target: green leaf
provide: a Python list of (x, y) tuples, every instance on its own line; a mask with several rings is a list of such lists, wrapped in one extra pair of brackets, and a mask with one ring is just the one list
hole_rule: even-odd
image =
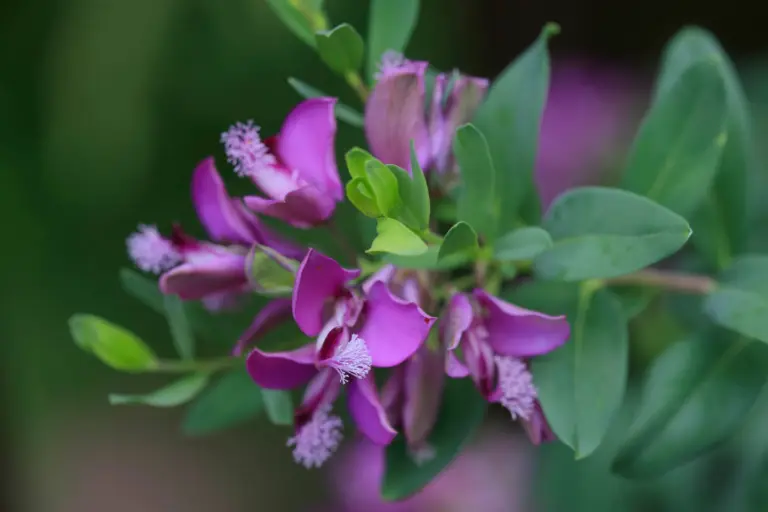
[(191, 326), (189, 322), (183, 301), (178, 296), (172, 295), (163, 296), (166, 315), (175, 349), (181, 358), (188, 360), (193, 359), (195, 350), (195, 341)]
[(332, 29), (315, 33), (316, 43), (318, 52), (323, 61), (334, 71), (342, 75), (359, 70), (362, 64), (364, 51), (364, 43), (362, 38), (351, 24), (344, 23)]
[(379, 208), (373, 196), (373, 192), (370, 187), (366, 178), (356, 177), (346, 183), (345, 187), (347, 199), (362, 213), (368, 217), (377, 218), (381, 216)]
[(266, 246), (254, 244), (246, 257), (246, 273), (249, 282), (257, 293), (268, 296), (289, 296), (293, 291), (296, 273), (298, 266), (294, 261), (284, 257), (279, 253)]
[[(335, 114), (338, 119), (354, 127), (359, 128), (364, 127), (364, 118), (362, 114), (348, 105), (337, 102), (335, 109)], [(292, 77), (287, 80), (290, 86), (299, 93), (299, 95), (305, 98), (326, 97), (331, 96), (295, 78)]]
[(574, 450), (577, 459), (588, 456), (599, 446), (614, 416), (621, 406), (625, 392), (628, 373), (628, 331), (621, 307), (615, 297), (606, 289), (593, 290), (587, 282), (581, 285), (552, 282), (533, 282), (521, 286), (505, 297), (516, 304), (553, 315), (566, 314), (571, 328), (571, 336), (565, 344), (552, 352), (532, 359), (532, 370), (540, 401), (550, 426), (560, 439)]
[(358, 147), (354, 147), (347, 152), (345, 156), (345, 160), (349, 174), (352, 179), (358, 178), (363, 179), (367, 177), (365, 169), (368, 162), (375, 158), (368, 152)]
[(289, 392), (282, 390), (274, 390), (261, 388), (261, 392), (264, 408), (271, 423), (278, 425), (293, 425), (294, 417), (293, 401)]
[(413, 139), (410, 143), (411, 169), (413, 177), (410, 183), (409, 193), (403, 197), (402, 188), (402, 183), (398, 180), (401, 187), (401, 196), (405, 202), (407, 198), (409, 208), (413, 211), (418, 223), (417, 229), (428, 229), (430, 218), (431, 200), (427, 181), (424, 173), (419, 163)]
[(407, 171), (395, 165), (386, 165), (397, 179), (400, 201), (397, 208), (392, 216), (407, 226), (417, 231), (421, 231), (427, 229), (429, 225), (430, 207), (430, 196), (423, 173), (417, 162), (413, 165), (414, 171), (413, 179)]
[(492, 241), (496, 235), (499, 212), (499, 205), (495, 196), (496, 188), (496, 174), (486, 138), (476, 127), (469, 123), (457, 129), (453, 144), (453, 151), (461, 173), (461, 183), (457, 200), (457, 218), (481, 229), (480, 234), (485, 236)]
[(420, 465), (415, 463), (409, 454), (403, 435), (398, 436), (392, 444), (386, 448), (386, 467), (381, 489), (382, 498), (389, 501), (401, 500), (418, 492), (448, 466), (472, 437), (484, 420), (487, 404), (476, 390), (470, 379), (447, 379), (442, 404), (437, 420), (427, 443), (434, 451), (434, 457)]
[(296, 3), (290, 0), (266, 0), (274, 12), (286, 26), (290, 30), (302, 41), (311, 47), (315, 48), (315, 29), (312, 22), (308, 16), (300, 10)]
[(537, 227), (525, 227), (510, 232), (498, 239), (494, 245), (494, 258), (503, 261), (517, 261), (530, 260), (545, 250), (551, 247), (553, 243), (549, 233), (542, 229)]
[(223, 376), (198, 397), (188, 410), (182, 426), (183, 431), (188, 435), (199, 436), (240, 425), (256, 417), (264, 409), (264, 404), (261, 389), (252, 381), (244, 366), (231, 371)]
[(396, 177), (389, 167), (374, 159), (367, 162), (365, 167), (368, 184), (372, 192), (381, 216), (389, 216), (401, 202), (398, 187), (398, 181)]
[[(559, 32), (559, 26), (551, 23), (545, 26), (537, 40), (502, 72), (492, 85), (484, 102), (477, 111), (473, 122), (486, 137), (493, 163), (498, 172), (495, 179), (499, 209), (499, 226), (512, 226), (522, 213), (528, 213), (523, 217), (531, 223), (537, 223), (539, 215), (538, 196), (533, 185), (533, 173), (538, 144), (538, 135), (549, 83), (549, 71), (550, 65), (547, 44), (548, 39)], [(527, 212), (521, 211), (527, 206)]]
[(372, 82), (378, 66), (384, 53), (391, 50), (403, 54), (417, 22), (420, 4), (419, 0), (371, 0), (369, 17), (367, 75), (368, 79)]
[(726, 92), (719, 61), (707, 59), (690, 66), (668, 90), (658, 96), (644, 120), (635, 141), (622, 182), (622, 188), (644, 195), (683, 216), (692, 214), (705, 198), (714, 179), (727, 138), (726, 125)]
[(407, 256), (414, 256), (422, 254), (427, 250), (427, 246), (422, 239), (407, 227), (397, 220), (389, 218), (380, 218), (377, 222), (377, 236), (374, 240), (370, 248), (365, 252), (372, 253), (389, 253)]
[(440, 261), (448, 257), (458, 254), (475, 254), (479, 248), (477, 235), (471, 226), (465, 222), (461, 221), (451, 227), (446, 234), (443, 242), (440, 247), (437, 259)]
[(719, 286), (711, 293), (707, 297), (704, 303), (705, 312), (713, 321), (722, 326), (752, 338), (768, 343), (768, 256), (758, 255), (748, 255), (740, 257), (725, 271), (718, 278)]
[(654, 362), (645, 379), (641, 406), (613, 465), (613, 470), (627, 477), (649, 477), (664, 473), (693, 459), (716, 446), (740, 428), (766, 382), (766, 367), (768, 363), (768, 347), (745, 339), (733, 340), (718, 333), (710, 336), (695, 337), (673, 344)]
[(691, 232), (685, 219), (648, 199), (623, 190), (598, 187), (584, 187), (571, 190), (563, 194), (552, 204), (543, 221), (543, 226), (552, 236), (554, 243), (553, 247), (539, 254), (534, 260), (535, 273), (542, 278), (572, 281), (594, 278), (609, 278), (633, 272), (646, 267), (674, 253), (684, 245)]
[(157, 282), (142, 275), (138, 272), (127, 268), (122, 268), (119, 272), (119, 279), (124, 290), (129, 294), (156, 312), (164, 315), (166, 311), (164, 300), (164, 295), (160, 292)]
[(619, 302), (624, 313), (624, 317), (628, 321), (634, 318), (643, 312), (657, 294), (657, 290), (651, 289), (644, 287), (619, 285), (611, 287), (611, 291)]
[(146, 405), (156, 407), (173, 407), (181, 405), (190, 401), (202, 391), (208, 383), (209, 375), (204, 373), (190, 375), (178, 380), (167, 386), (145, 395), (131, 395), (109, 394), (109, 401), (111, 405), (122, 405), (131, 404)]
[(76, 343), (80, 348), (95, 355), (105, 364), (115, 369), (128, 372), (140, 372), (154, 368), (157, 364), (157, 357), (153, 352), (141, 339), (131, 332), (102, 318), (93, 315), (83, 314), (75, 314), (69, 320), (70, 332)]
[(728, 139), (724, 149), (709, 200), (691, 220), (694, 230), (693, 243), (716, 269), (727, 265), (730, 257), (744, 250), (747, 242), (748, 234), (746, 203), (747, 176), (754, 173), (758, 165), (748, 102), (733, 64), (717, 40), (709, 31), (696, 27), (687, 27), (678, 32), (667, 45), (656, 91), (657, 96), (664, 94), (687, 69), (704, 59), (715, 59), (720, 63), (719, 69), (725, 83), (728, 111), (727, 129)]
[(423, 269), (448, 270), (465, 265), (471, 262), (473, 256), (466, 254), (454, 254), (438, 260), (440, 246), (433, 245), (428, 247), (424, 253), (414, 256), (404, 256), (392, 254), (386, 254), (383, 259), (387, 262), (403, 269)]

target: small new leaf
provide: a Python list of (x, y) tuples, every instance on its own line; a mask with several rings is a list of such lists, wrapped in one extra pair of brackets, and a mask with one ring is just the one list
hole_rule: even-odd
[(295, 263), (268, 247), (255, 244), (251, 249), (246, 259), (246, 272), (249, 282), (257, 293), (268, 296), (286, 296), (292, 294), (297, 268)]
[(398, 180), (390, 169), (378, 160), (374, 159), (367, 162), (365, 167), (368, 184), (373, 194), (381, 216), (390, 216), (401, 203), (398, 187)]
[(367, 253), (389, 253), (406, 256), (417, 256), (427, 251), (427, 245), (420, 237), (407, 227), (396, 219), (388, 218), (380, 218), (377, 222), (377, 235)]
[(350, 177), (354, 179), (357, 178), (366, 178), (366, 166), (369, 161), (374, 160), (374, 157), (368, 152), (358, 147), (355, 147), (348, 151), (345, 156), (345, 160)]
[(347, 197), (352, 204), (362, 213), (368, 217), (377, 218), (381, 216), (379, 208), (373, 196), (373, 192), (370, 187), (366, 178), (362, 177), (355, 177), (347, 183), (345, 188)]
[(209, 375), (204, 373), (190, 375), (178, 380), (167, 386), (145, 395), (131, 395), (109, 394), (109, 401), (111, 405), (124, 405), (129, 404), (146, 405), (154, 407), (175, 407), (187, 403), (200, 393), (208, 383)]
[(82, 314), (76, 314), (69, 319), (70, 332), (76, 343), (82, 349), (92, 353), (107, 365), (115, 369), (128, 372), (141, 372), (154, 368), (157, 364), (156, 354), (137, 336), (131, 332), (104, 319), (94, 315)]
[(344, 23), (330, 30), (316, 33), (316, 44), (318, 52), (323, 61), (334, 71), (342, 75), (359, 70), (362, 64), (364, 51), (364, 43), (362, 38), (351, 25)]
[(442, 261), (451, 256), (460, 255), (472, 255), (476, 253), (479, 248), (477, 235), (471, 226), (465, 222), (461, 221), (451, 227), (447, 233), (440, 247), (437, 260)]

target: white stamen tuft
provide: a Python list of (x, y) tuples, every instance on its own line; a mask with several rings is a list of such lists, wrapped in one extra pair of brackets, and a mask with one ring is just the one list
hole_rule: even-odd
[(319, 468), (337, 449), (343, 438), (342, 432), (343, 422), (339, 417), (330, 414), (331, 407), (329, 405), (316, 410), (310, 421), (302, 427), (296, 434), (287, 441), (287, 446), (293, 446), (293, 456), (295, 461), (308, 469), (315, 467)]
[(370, 370), (372, 365), (372, 360), (364, 340), (354, 333), (344, 347), (339, 348), (331, 360), (329, 366), (333, 368), (339, 373), (342, 384), (347, 384), (349, 374), (359, 379), (366, 377)]
[(520, 418), (529, 420), (534, 411), (537, 392), (533, 384), (532, 376), (524, 362), (517, 358), (497, 356), (495, 357), (498, 373), (499, 385), (502, 395), (500, 402), (510, 413), (513, 420)]
[(378, 72), (376, 72), (374, 76), (375, 80), (379, 80), (384, 76), (393, 71), (394, 71), (410, 62), (400, 53), (393, 50), (385, 51), (382, 56), (381, 61), (378, 66)]
[(137, 231), (129, 236), (126, 241), (128, 254), (138, 268), (144, 271), (158, 274), (173, 267), (181, 261), (181, 256), (173, 246), (171, 242), (162, 236), (154, 225), (148, 225), (140, 224)]
[(276, 160), (267, 147), (261, 140), (259, 134), (259, 127), (254, 125), (252, 119), (245, 123), (239, 122), (230, 127), (228, 131), (221, 134), (221, 142), (224, 144), (228, 162), (234, 166), (234, 170), (240, 177), (255, 175), (264, 169), (276, 165)]

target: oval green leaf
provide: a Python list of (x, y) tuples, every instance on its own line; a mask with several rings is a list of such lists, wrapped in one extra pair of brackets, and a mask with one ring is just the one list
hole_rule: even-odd
[(706, 297), (704, 304), (705, 312), (713, 321), (722, 326), (752, 338), (768, 343), (768, 256), (758, 255), (748, 255), (740, 257), (725, 271), (718, 278), (719, 286)]
[(403, 53), (409, 41), (417, 22), (420, 4), (420, 0), (372, 0), (370, 4), (368, 37), (367, 76), (372, 83), (383, 54), (388, 51)]
[(477, 235), (471, 226), (465, 222), (461, 221), (452, 226), (446, 234), (439, 250), (437, 260), (441, 261), (452, 256), (463, 254), (471, 255), (477, 252), (479, 248)]
[(202, 391), (208, 383), (209, 375), (204, 373), (200, 373), (187, 376), (151, 393), (144, 395), (131, 395), (109, 394), (109, 401), (111, 405), (146, 405), (154, 407), (173, 407), (181, 405), (190, 401)]
[(377, 236), (374, 240), (371, 246), (367, 251), (369, 253), (389, 253), (406, 256), (416, 256), (422, 254), (427, 251), (427, 246), (422, 239), (402, 223), (394, 219), (388, 218), (380, 218), (377, 222)]
[(374, 158), (368, 161), (365, 166), (367, 182), (372, 192), (381, 216), (390, 216), (392, 213), (401, 203), (398, 180), (390, 168)]
[(545, 250), (551, 247), (553, 243), (550, 235), (544, 230), (538, 227), (525, 227), (510, 232), (499, 238), (495, 243), (493, 247), (494, 253), (494, 258), (501, 261), (515, 261), (530, 260)]
[(542, 407), (549, 423), (558, 438), (573, 449), (577, 459), (588, 456), (599, 446), (624, 398), (628, 373), (628, 330), (621, 307), (615, 297), (606, 289), (591, 290), (586, 283), (580, 287), (576, 284), (549, 282), (532, 282), (518, 288), (506, 297), (514, 303), (532, 309), (555, 315), (566, 314), (571, 328), (571, 337), (564, 345), (552, 352), (532, 359), (532, 370)]
[(289, 0), (266, 0), (273, 11), (291, 32), (302, 41), (311, 47), (315, 48), (315, 29), (311, 20), (296, 4), (296, 2)]
[(243, 366), (231, 371), (223, 376), (215, 383), (203, 392), (190, 407), (182, 424), (182, 429), (187, 435), (196, 436), (204, 435), (243, 424), (257, 416), (265, 408), (261, 390), (252, 380)]
[(184, 303), (178, 296), (172, 295), (164, 295), (163, 298), (165, 311), (175, 349), (178, 355), (183, 359), (189, 360), (194, 357), (195, 347), (195, 338), (189, 321)]
[(659, 475), (688, 462), (716, 446), (740, 428), (767, 381), (768, 347), (746, 339), (735, 340), (720, 331), (708, 336), (693, 337), (672, 345), (656, 360), (645, 378), (642, 401), (634, 422), (613, 464), (613, 470), (626, 477), (641, 478)]
[(574, 281), (595, 278), (609, 278), (633, 272), (646, 267), (674, 253), (684, 245), (691, 232), (690, 227), (682, 217), (644, 197), (622, 190), (598, 187), (585, 187), (570, 190), (557, 198), (548, 211), (543, 221), (543, 226), (550, 234), (554, 242), (553, 247), (539, 254), (534, 260), (534, 270), (541, 278)]
[(83, 350), (93, 353), (105, 364), (115, 369), (128, 372), (140, 372), (154, 368), (157, 364), (157, 357), (149, 347), (137, 336), (126, 329), (97, 316), (85, 314), (76, 314), (71, 317), (69, 321), (70, 332), (76, 343)]
[(732, 62), (715, 37), (708, 31), (698, 27), (686, 27), (677, 33), (666, 46), (663, 63), (656, 90), (656, 95), (663, 95), (687, 69), (704, 59), (716, 59), (720, 64), (719, 68), (725, 84), (727, 99), (727, 124), (728, 140), (723, 150), (713, 188), (707, 202), (691, 220), (694, 230), (693, 243), (714, 268), (722, 268), (728, 264), (730, 257), (744, 250), (748, 236), (746, 189), (748, 176), (757, 170), (758, 163), (749, 105), (738, 75)]
[(688, 67), (668, 90), (657, 96), (653, 105), (643, 121), (634, 143), (622, 180), (622, 188), (644, 195), (658, 203), (684, 216), (690, 215), (704, 200), (714, 179), (727, 138), (726, 125), (727, 106), (725, 86), (719, 61), (708, 58)]
[(452, 462), (483, 422), (488, 404), (477, 391), (470, 379), (447, 379), (442, 404), (435, 425), (427, 442), (430, 447), (434, 449), (434, 457), (420, 464), (415, 463), (409, 453), (402, 435), (398, 436), (392, 444), (386, 448), (386, 467), (381, 487), (381, 496), (388, 501), (401, 500), (416, 493), (429, 483)]
[(362, 38), (351, 24), (344, 23), (327, 31), (320, 31), (315, 34), (317, 50), (322, 60), (334, 71), (342, 75), (358, 71), (362, 65), (364, 50), (364, 43)]
[(485, 235), (490, 241), (496, 236), (499, 208), (495, 185), (496, 174), (486, 138), (473, 124), (467, 124), (457, 129), (453, 144), (453, 151), (461, 173), (461, 183), (457, 199), (457, 219), (468, 223), (481, 229), (480, 234)]
[(549, 86), (550, 63), (547, 45), (549, 38), (560, 31), (556, 24), (547, 24), (536, 41), (510, 64), (493, 83), (483, 104), (479, 108), (472, 123), (486, 136), (492, 160), (496, 169), (496, 192), (499, 209), (499, 223), (503, 226), (511, 226), (525, 212), (524, 219), (535, 224), (539, 219), (538, 195), (534, 189), (533, 174), (538, 144), (539, 129)]

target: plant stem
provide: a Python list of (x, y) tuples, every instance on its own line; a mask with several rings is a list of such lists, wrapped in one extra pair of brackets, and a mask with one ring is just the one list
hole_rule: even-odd
[(357, 265), (357, 252), (351, 244), (346, 236), (337, 225), (334, 220), (329, 220), (325, 225), (334, 240), (339, 246), (345, 256), (350, 261), (346, 262), (351, 265)]
[(213, 372), (232, 367), (242, 362), (242, 358), (232, 357), (224, 357), (224, 358), (201, 360), (165, 360), (159, 361), (156, 367), (151, 370), (157, 373), (181, 373), (204, 372)]
[(364, 104), (367, 100), (369, 92), (362, 80), (358, 72), (348, 72), (345, 76), (346, 81), (350, 86), (358, 95)]
[(649, 268), (630, 274), (607, 279), (603, 282), (608, 285), (631, 285), (658, 288), (684, 293), (700, 295), (708, 294), (716, 288), (717, 284), (715, 280), (707, 276), (675, 272), (653, 269)]

